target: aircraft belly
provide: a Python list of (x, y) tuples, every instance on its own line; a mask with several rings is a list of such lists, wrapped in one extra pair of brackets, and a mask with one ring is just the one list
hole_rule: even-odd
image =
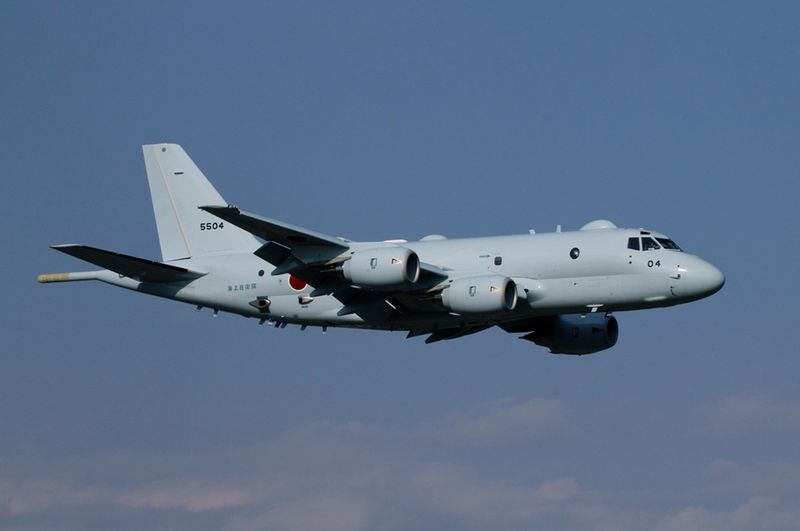
[(342, 325), (363, 323), (363, 320), (357, 314), (337, 315), (338, 311), (342, 308), (342, 303), (331, 296), (325, 296), (312, 298), (298, 294), (293, 295), (280, 295), (268, 297), (270, 302), (268, 310), (260, 315), (269, 319), (276, 319), (309, 324), (342, 324)]
[(633, 302), (653, 306), (660, 306), (669, 305), (662, 302), (673, 298), (669, 284), (666, 279), (656, 275), (648, 274), (638, 274), (636, 275), (629, 275), (626, 280), (626, 285), (627, 299)]

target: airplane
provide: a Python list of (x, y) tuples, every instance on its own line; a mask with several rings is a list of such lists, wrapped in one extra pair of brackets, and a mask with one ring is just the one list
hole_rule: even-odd
[(725, 278), (721, 271), (705, 260), (685, 252), (665, 234), (643, 229), (621, 229), (608, 220), (594, 220), (577, 230), (500, 236), (450, 239), (434, 233), (417, 241), (395, 240), (363, 242), (332, 236), (247, 212), (226, 202), (180, 145), (163, 143), (142, 146), (162, 257), (160, 262), (78, 244), (55, 245), (51, 248), (98, 266), (101, 270), (39, 275), (39, 283), (96, 280), (138, 292), (188, 303), (197, 307), (237, 314), (282, 328), (290, 324), (306, 327), (345, 327), (409, 332), (407, 338), (426, 335), (426, 344), (463, 337), (497, 326), (558, 354), (586, 355), (615, 346), (620, 326), (612, 313), (672, 306), (706, 298), (723, 288)]

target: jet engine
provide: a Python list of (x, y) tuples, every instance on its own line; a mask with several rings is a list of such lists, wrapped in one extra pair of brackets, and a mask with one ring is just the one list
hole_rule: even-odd
[(586, 314), (556, 316), (542, 321), (535, 331), (523, 336), (522, 338), (549, 348), (551, 353), (558, 354), (585, 355), (607, 349), (614, 346), (617, 342), (619, 331), (617, 320), (613, 316), (594, 313)]
[(461, 278), (455, 280), (443, 291), (441, 296), (443, 305), (451, 311), (461, 314), (469, 314), (488, 313), (513, 310), (517, 302), (517, 290), (515, 282), (507, 277), (494, 275), (490, 276), (484, 276)]
[(420, 261), (416, 253), (407, 248), (396, 246), (370, 249), (356, 250), (348, 260), (344, 262), (342, 272), (345, 278), (356, 286), (379, 290), (396, 288), (403, 285), (416, 283), (420, 274)]

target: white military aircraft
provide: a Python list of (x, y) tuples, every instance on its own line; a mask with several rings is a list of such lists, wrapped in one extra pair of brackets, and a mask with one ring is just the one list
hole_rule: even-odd
[(104, 268), (96, 271), (40, 275), (39, 283), (97, 280), (128, 289), (209, 308), (254, 318), (281, 328), (287, 325), (360, 328), (408, 331), (408, 337), (427, 335), (426, 343), (457, 338), (496, 326), (550, 349), (553, 353), (588, 354), (612, 347), (618, 339), (618, 324), (611, 312), (671, 306), (704, 298), (720, 290), (726, 279), (716, 267), (696, 256), (684, 252), (666, 235), (642, 229), (620, 229), (606, 219), (590, 222), (578, 231), (455, 239), (433, 234), (418, 241), (393, 240), (374, 242), (357, 242), (312, 231), (240, 210), (226, 203), (179, 144), (159, 144), (142, 146), (162, 255), (160, 262), (77, 244), (56, 245), (52, 248)]

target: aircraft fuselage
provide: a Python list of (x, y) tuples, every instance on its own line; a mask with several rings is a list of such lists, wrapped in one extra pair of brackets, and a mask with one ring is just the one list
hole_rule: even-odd
[[(493, 274), (511, 277), (517, 284), (519, 301), (514, 309), (488, 320), (496, 323), (546, 315), (624, 311), (671, 306), (707, 297), (722, 288), (724, 277), (716, 267), (696, 256), (676, 250), (658, 249), (644, 251), (627, 249), (628, 238), (640, 238), (642, 231), (655, 238), (663, 235), (635, 229), (598, 229), (593, 230), (406, 242), (400, 244), (416, 252), (422, 262), (445, 267), (461, 276)], [(280, 323), (403, 330), (415, 328), (420, 322), (433, 326), (487, 322), (486, 316), (464, 316), (436, 310), (432, 305), (418, 304), (419, 312), (378, 324), (365, 322), (358, 314), (337, 315), (344, 305), (331, 295), (310, 297), (313, 287), (299, 281), (290, 282), (290, 274), (272, 276), (273, 267), (251, 253), (185, 259), (178, 262), (184, 267), (209, 273), (185, 285), (142, 283), (110, 272), (97, 279), (111, 284), (200, 306)], [(261, 297), (269, 300), (268, 312), (262, 311), (251, 303)], [(365, 249), (394, 244), (385, 242), (358, 242)]]

